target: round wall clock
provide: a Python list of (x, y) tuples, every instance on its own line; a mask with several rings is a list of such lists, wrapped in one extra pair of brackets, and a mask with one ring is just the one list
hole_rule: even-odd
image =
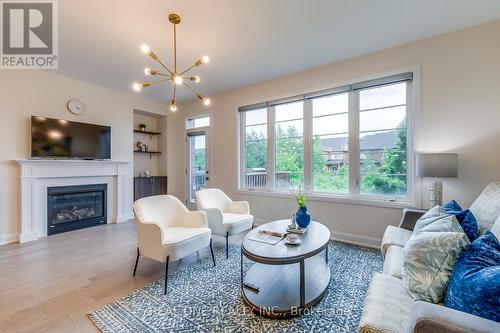
[(68, 101), (66, 106), (69, 111), (74, 114), (79, 115), (83, 114), (85, 111), (85, 105), (80, 101), (73, 99), (72, 99)]

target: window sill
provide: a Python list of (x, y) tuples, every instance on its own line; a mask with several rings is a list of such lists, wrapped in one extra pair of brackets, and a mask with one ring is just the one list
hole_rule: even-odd
[[(419, 208), (416, 204), (409, 201), (392, 201), (382, 198), (356, 197), (352, 196), (314, 193), (315, 194), (307, 194), (308, 201), (315, 202), (325, 202), (369, 206), (398, 209), (407, 208)], [(240, 189), (235, 193), (243, 195), (248, 195), (263, 196), (281, 198), (292, 198), (291, 192), (277, 191), (272, 191), (262, 190)]]

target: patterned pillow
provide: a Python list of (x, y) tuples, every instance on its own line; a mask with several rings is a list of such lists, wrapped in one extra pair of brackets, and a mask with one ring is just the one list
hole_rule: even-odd
[(471, 242), (475, 240), (478, 236), (478, 225), (476, 219), (472, 213), (469, 209), (463, 210), (459, 204), (454, 200), (453, 200), (442, 206), (442, 208), (446, 213), (455, 215), (459, 223), (463, 229), (468, 238)]
[(445, 299), (445, 305), (451, 308), (469, 313), (495, 321), (500, 322), (500, 243), (493, 233), (487, 231), (484, 235), (475, 240), (457, 261), (452, 273)]
[(460, 256), (463, 251), (470, 243), (454, 215), (445, 215), (420, 229), (412, 235), (404, 247), (402, 265), (403, 284), (406, 290), (414, 300), (420, 300), (435, 303), (441, 302), (445, 295), (450, 275), (456, 261)]
[(426, 212), (415, 224), (413, 231), (414, 233), (429, 225), (434, 222), (439, 220), (448, 215), (440, 206), (435, 206)]

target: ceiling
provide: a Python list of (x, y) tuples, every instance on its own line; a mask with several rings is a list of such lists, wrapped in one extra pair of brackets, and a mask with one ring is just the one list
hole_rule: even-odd
[[(339, 61), (500, 18), (500, 0), (376, 0), (141, 0), (59, 0), (59, 74), (124, 91), (131, 91), (132, 82), (149, 80), (143, 73), (145, 66), (154, 68), (154, 62), (140, 52), (139, 46), (146, 42), (167, 65), (172, 63), (172, 26), (168, 21), (168, 14), (173, 12), (181, 15), (182, 21), (178, 28), (178, 68), (187, 67), (205, 54), (210, 56), (210, 64), (192, 71), (203, 79), (197, 86), (198, 90), (208, 96), (322, 65)], [(146, 89), (142, 94), (160, 101), (168, 101), (171, 97), (171, 84), (163, 84)], [(178, 100), (194, 99), (187, 89), (178, 89)]]

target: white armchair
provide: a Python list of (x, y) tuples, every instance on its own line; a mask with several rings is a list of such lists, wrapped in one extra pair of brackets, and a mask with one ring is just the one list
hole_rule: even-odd
[(198, 210), (205, 211), (207, 214), (209, 226), (213, 234), (214, 234), (226, 237), (226, 258), (228, 258), (228, 237), (248, 230), (253, 229), (254, 218), (250, 213), (249, 203), (245, 201), (233, 202), (223, 191), (213, 188), (215, 189), (207, 189), (196, 191), (196, 199)]
[(137, 255), (133, 275), (135, 276), (140, 255), (165, 263), (165, 273), (164, 294), (166, 294), (167, 286), (167, 277), (169, 261), (174, 261), (180, 259), (205, 247), (210, 246), (214, 267), (215, 261), (211, 241), (211, 231), (208, 225), (206, 212), (197, 211), (191, 212), (176, 197), (169, 195), (159, 195), (142, 198), (134, 202), (133, 208), (136, 217), (137, 249)]

